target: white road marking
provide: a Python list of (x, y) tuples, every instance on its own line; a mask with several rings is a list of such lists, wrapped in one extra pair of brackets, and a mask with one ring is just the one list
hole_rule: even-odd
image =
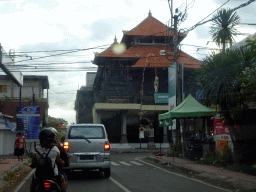
[(182, 175), (169, 171), (159, 167), (146, 162), (140, 159), (140, 157), (136, 157), (138, 158), (134, 158), (137, 160), (144, 163), (154, 167), (161, 170), (166, 172), (169, 173), (179, 176), (195, 181), (199, 182), (212, 187), (216, 188), (221, 190), (230, 192), (230, 190), (225, 189), (212, 185), (209, 184), (202, 181), (198, 180)]
[(19, 190), (25, 183), (35, 171), (37, 169), (35, 169), (31, 171), (23, 180), (14, 191), (14, 192), (18, 192)]
[(116, 163), (111, 161), (111, 165), (116, 166), (120, 166), (120, 165)]
[(120, 163), (127, 166), (131, 166), (132, 165), (123, 161), (118, 162)]
[(129, 190), (121, 184), (111, 177), (109, 179), (122, 189), (126, 192), (132, 192)]
[(141, 166), (142, 165), (144, 165), (135, 161), (129, 161), (130, 163)]

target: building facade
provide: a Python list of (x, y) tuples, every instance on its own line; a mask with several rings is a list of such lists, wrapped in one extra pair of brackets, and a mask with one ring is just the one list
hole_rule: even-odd
[[(23, 76), (23, 86), (21, 89), (21, 99), (20, 96), (20, 87), (15, 84), (7, 75), (0, 75), (0, 111), (2, 115), (3, 113), (3, 118), (1, 118), (0, 129), (0, 138), (4, 138), (0, 140), (0, 155), (8, 155), (13, 153), (13, 149), (16, 136), (16, 132), (10, 128), (13, 127), (17, 130), (17, 110), (21, 103), (21, 107), (32, 106), (39, 106), (40, 110), (40, 127), (42, 128), (46, 123), (48, 115), (48, 107), (49, 109), (48, 100), (48, 95), (44, 93), (46, 88), (48, 94), (49, 86), (48, 77), (46, 76), (37, 76), (27, 75)], [(27, 145), (28, 150), (33, 148), (32, 143)]]
[[(173, 42), (173, 31), (167, 31), (167, 26), (156, 19), (149, 13), (148, 17), (130, 31), (123, 31), (123, 38), (119, 44), (116, 38), (111, 46), (101, 53), (96, 53), (93, 63), (99, 67), (94, 81), (93, 88), (83, 92), (90, 96), (92, 109), (85, 105), (83, 106), (92, 112), (93, 123), (103, 123), (106, 127), (110, 142), (115, 143), (130, 143), (147, 142), (151, 132), (154, 137), (154, 142), (159, 143), (167, 143), (169, 137), (167, 128), (159, 127), (157, 115), (168, 111), (168, 102), (164, 103), (156, 103), (154, 97), (155, 93), (168, 93), (168, 68), (173, 65), (173, 45), (168, 42)], [(201, 62), (178, 49), (178, 63), (184, 63), (184, 85), (183, 89), (186, 96), (189, 92), (188, 79), (193, 69), (200, 67)], [(139, 134), (142, 119), (146, 119), (147, 125), (140, 130), (144, 130), (144, 138), (140, 139)], [(181, 42), (187, 35), (179, 33), (178, 42)], [(90, 102), (84, 101), (88, 106)], [(167, 55), (163, 54), (163, 50)]]

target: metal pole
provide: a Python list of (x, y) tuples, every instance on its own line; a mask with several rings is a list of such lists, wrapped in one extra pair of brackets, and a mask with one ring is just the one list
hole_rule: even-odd
[[(176, 15), (174, 15), (174, 34), (173, 38), (174, 50), (174, 55), (173, 59), (175, 64), (176, 64), (176, 107), (178, 106), (180, 101), (179, 98), (180, 97), (179, 94), (180, 93), (179, 90), (179, 69), (178, 60), (177, 49), (178, 41), (177, 28), (177, 24), (178, 16)], [(180, 121), (178, 118), (176, 121), (176, 138), (180, 139)]]
[(2, 66), (2, 47), (0, 42), (0, 63)]
[(177, 50), (178, 41), (177, 30), (177, 21), (178, 17), (176, 14), (174, 17), (174, 35), (173, 39), (174, 49), (174, 62), (176, 65), (176, 106), (178, 106), (179, 102), (179, 67), (178, 63)]
[(19, 99), (19, 111), (21, 108), (21, 96), (22, 90), (22, 86), (20, 86)]

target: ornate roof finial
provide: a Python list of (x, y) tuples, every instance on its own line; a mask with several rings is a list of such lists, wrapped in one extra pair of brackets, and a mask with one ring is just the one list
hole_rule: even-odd
[(152, 17), (152, 14), (150, 9), (148, 15), (150, 17)]
[(117, 43), (117, 39), (115, 35), (114, 43)]

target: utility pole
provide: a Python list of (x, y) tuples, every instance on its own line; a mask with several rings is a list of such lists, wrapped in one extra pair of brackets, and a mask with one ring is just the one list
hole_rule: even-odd
[[(174, 34), (173, 38), (174, 50), (174, 57), (173, 55), (174, 64), (176, 64), (176, 106), (180, 105), (179, 104), (179, 73), (178, 57), (177, 53), (178, 49), (177, 51), (178, 39), (177, 28), (177, 24), (178, 16), (176, 15), (174, 15)], [(180, 124), (179, 120), (176, 120), (176, 141), (180, 140)]]
[[(174, 50), (174, 55), (173, 60), (174, 58), (174, 62), (176, 65), (176, 106), (178, 106), (182, 101), (181, 77), (180, 72), (180, 66), (178, 62), (178, 36), (177, 29), (178, 15), (174, 15), (174, 34), (173, 38)], [(176, 122), (176, 141), (179, 140), (181, 141), (181, 145), (183, 154), (184, 154), (184, 140), (183, 133), (184, 127), (181, 128), (182, 123), (181, 120), (182, 119), (177, 119)], [(182, 137), (181, 135), (182, 133)]]

